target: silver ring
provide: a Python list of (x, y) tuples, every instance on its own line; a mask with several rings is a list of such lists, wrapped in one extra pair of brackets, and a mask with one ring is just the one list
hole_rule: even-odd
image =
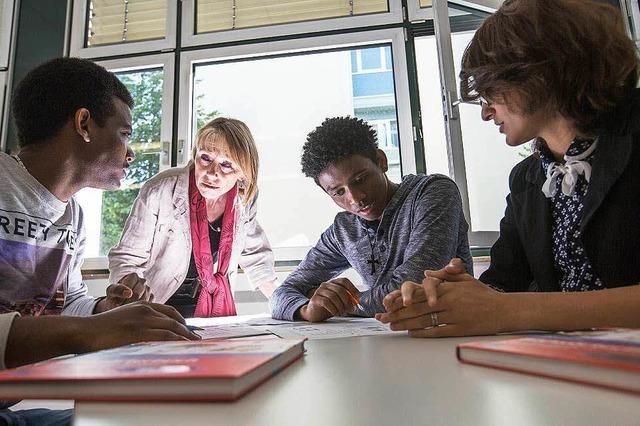
[(438, 317), (436, 312), (432, 312), (430, 315), (432, 328), (433, 327), (437, 327), (439, 324)]

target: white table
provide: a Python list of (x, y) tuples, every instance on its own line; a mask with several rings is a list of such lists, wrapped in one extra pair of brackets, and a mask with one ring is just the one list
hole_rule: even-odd
[(76, 403), (76, 426), (164, 425), (418, 425), (640, 425), (640, 397), (623, 393), (515, 373), (461, 364), (455, 358), (455, 348), (458, 343), (479, 338), (451, 339), (412, 339), (403, 334), (396, 335), (308, 341), (306, 356), (234, 403)]

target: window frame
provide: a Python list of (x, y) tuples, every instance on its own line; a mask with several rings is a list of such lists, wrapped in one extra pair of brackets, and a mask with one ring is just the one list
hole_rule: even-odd
[(388, 0), (389, 10), (385, 12), (314, 20), (270, 25), (264, 26), (195, 34), (196, 24), (196, 0), (182, 0), (182, 19), (181, 46), (187, 47), (211, 44), (229, 43), (286, 36), (317, 33), (327, 31), (334, 31), (392, 24), (398, 24), (403, 22), (402, 0)]
[(353, 74), (357, 75), (374, 73), (387, 72), (392, 70), (392, 68), (388, 68), (389, 66), (385, 53), (384, 48), (380, 46), (376, 48), (380, 51), (380, 67), (376, 68), (363, 68), (362, 63), (362, 51), (358, 50), (356, 54), (356, 69)]
[(2, 122), (0, 122), (0, 133), (3, 137), (2, 149), (4, 152), (4, 135), (6, 134), (6, 130), (8, 126), (6, 125), (9, 121), (9, 115), (8, 111), (5, 111), (5, 106), (8, 105), (7, 98), (7, 84), (9, 77), (9, 71), (0, 71), (0, 117), (3, 117)]
[(90, 0), (75, 0), (73, 3), (73, 9), (71, 25), (70, 55), (85, 58), (95, 58), (106, 57), (173, 50), (176, 46), (177, 18), (177, 0), (167, 0), (167, 12), (165, 26), (165, 37), (161, 39), (135, 41), (122, 43), (118, 43), (88, 47), (86, 45), (86, 40), (88, 4)]
[[(461, 9), (470, 9), (477, 11), (488, 13), (494, 13), (501, 4), (503, 0), (449, 0), (449, 17), (468, 14)], [(420, 6), (420, 0), (407, 0), (408, 13), (408, 17), (411, 22), (425, 21), (434, 19), (434, 10), (433, 6), (424, 8)], [(456, 6), (460, 6), (460, 8), (456, 8)], [(432, 1), (435, 5), (435, 0)]]
[(191, 132), (193, 105), (193, 79), (195, 66), (202, 63), (252, 58), (258, 59), (281, 54), (320, 51), (329, 49), (391, 42), (397, 117), (400, 146), (401, 168), (404, 175), (416, 172), (416, 164), (411, 116), (404, 34), (402, 29), (387, 29), (309, 38), (221, 47), (183, 52), (180, 58), (180, 93), (186, 93), (190, 96), (181, 96), (178, 106), (179, 110), (178, 129), (178, 150), (182, 150), (182, 159), (179, 155), (176, 160), (178, 166), (184, 166), (188, 161), (187, 155), (192, 148)]
[(162, 147), (160, 170), (161, 171), (171, 167), (171, 161), (173, 125), (172, 115), (173, 110), (174, 78), (175, 74), (174, 65), (175, 61), (173, 52), (154, 55), (96, 61), (96, 63), (104, 67), (111, 72), (115, 73), (122, 72), (143, 71), (147, 69), (159, 68), (163, 67), (163, 82), (162, 105), (162, 111), (171, 112), (165, 120), (164, 113), (161, 123), (161, 127), (160, 136)]
[(640, 2), (631, 0), (621, 0), (622, 2), (626, 2), (627, 12), (629, 14), (631, 27), (632, 27), (630, 31), (633, 38), (640, 52)]
[(457, 185), (462, 199), (463, 209), (469, 228), (469, 244), (473, 247), (489, 247), (493, 245), (500, 235), (499, 231), (474, 231), (470, 213), (470, 202), (468, 189), (463, 140), (459, 107), (455, 102), (458, 98), (458, 91), (455, 73), (455, 65), (453, 56), (451, 30), (449, 16), (449, 9), (446, 0), (433, 0), (434, 24), (436, 44), (438, 52), (439, 71), (442, 92), (443, 112), (445, 116), (445, 131), (447, 151), (449, 162), (449, 174)]
[(0, 17), (2, 30), (0, 32), (0, 70), (6, 70), (9, 65), (10, 52), (13, 38), (13, 26), (14, 16), (15, 0), (0, 0), (3, 4), (2, 13)]
[[(376, 30), (327, 36), (314, 37), (307, 39), (296, 39), (263, 43), (247, 44), (183, 52), (180, 59), (180, 93), (189, 93), (179, 99), (178, 140), (178, 152), (181, 157), (176, 158), (178, 166), (183, 166), (188, 162), (192, 144), (191, 133), (193, 106), (193, 86), (195, 66), (199, 64), (250, 58), (261, 59), (288, 53), (313, 52), (322, 52), (330, 49), (356, 47), (386, 43), (391, 43), (393, 68), (401, 169), (403, 175), (416, 173), (416, 159), (410, 101), (408, 76), (404, 32), (400, 27), (394, 29)], [(281, 247), (273, 248), (276, 261), (302, 260), (310, 247), (300, 247)]]
[[(162, 147), (160, 170), (161, 171), (171, 167), (172, 138), (173, 126), (172, 113), (173, 109), (174, 77), (174, 65), (175, 61), (173, 52), (163, 54), (96, 61), (96, 63), (115, 73), (122, 72), (129, 72), (142, 71), (162, 67), (164, 75), (163, 79), (162, 108), (163, 111), (171, 111), (171, 114), (167, 115), (167, 119), (164, 119), (164, 113), (161, 123), (161, 130), (160, 134)], [(100, 270), (108, 268), (108, 256), (89, 257), (85, 258), (82, 270)]]
[(382, 128), (384, 131), (384, 145), (380, 144), (380, 140), (378, 141), (380, 150), (386, 148), (390, 149), (394, 148), (392, 142), (392, 123), (396, 119), (376, 119), (374, 120), (367, 120), (367, 123), (373, 127), (377, 134), (379, 139), (381, 133), (380, 129)]
[(407, 5), (408, 19), (412, 22), (432, 20), (434, 15), (433, 12), (433, 6), (423, 8), (420, 4), (420, 0), (407, 0)]

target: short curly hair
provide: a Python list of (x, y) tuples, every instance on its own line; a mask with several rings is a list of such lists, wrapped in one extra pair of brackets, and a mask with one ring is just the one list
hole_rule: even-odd
[(354, 155), (359, 155), (369, 159), (375, 163), (377, 159), (377, 143), (376, 132), (371, 126), (361, 119), (346, 116), (325, 119), (323, 123), (307, 135), (307, 140), (303, 147), (303, 151), (301, 160), (302, 172), (308, 177), (312, 178), (318, 184), (318, 175), (329, 166), (344, 158)]
[(114, 114), (113, 98), (116, 97), (132, 108), (134, 104), (132, 97), (125, 85), (111, 72), (87, 59), (73, 58), (56, 58), (41, 65), (30, 71), (19, 83), (13, 95), (12, 110), (20, 147), (30, 145), (54, 137), (74, 115), (78, 109), (85, 108), (89, 110), (93, 119), (102, 127), (108, 118)]

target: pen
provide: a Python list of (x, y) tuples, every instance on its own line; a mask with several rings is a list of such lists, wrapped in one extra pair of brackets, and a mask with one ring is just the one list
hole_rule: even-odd
[(358, 309), (364, 310), (364, 309), (360, 303), (359, 301), (359, 297), (356, 296), (347, 290), (347, 293), (351, 300)]
[(190, 325), (186, 325), (187, 329), (191, 331), (200, 331), (204, 330), (204, 328), (196, 326)]

